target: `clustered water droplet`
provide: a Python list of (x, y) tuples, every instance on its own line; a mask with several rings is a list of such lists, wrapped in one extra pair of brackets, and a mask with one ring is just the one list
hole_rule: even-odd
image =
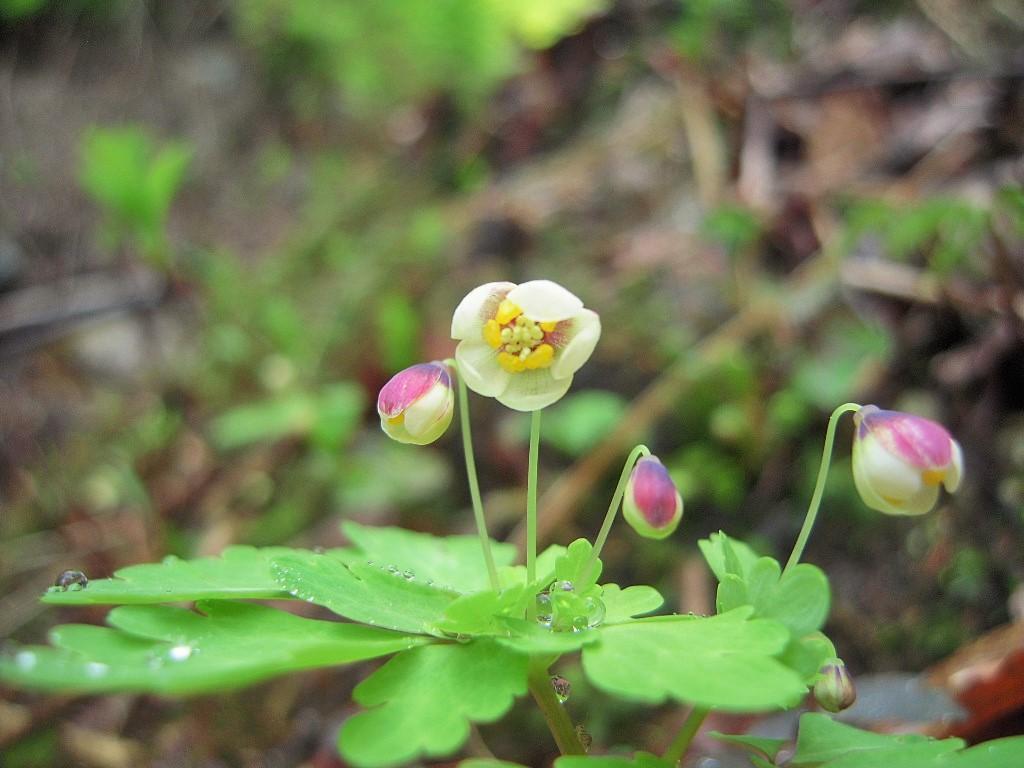
[(167, 652), (170, 659), (174, 661), (183, 661), (188, 659), (193, 654), (194, 649), (191, 645), (184, 644), (174, 646)]
[(550, 679), (553, 690), (559, 702), (564, 704), (569, 699), (571, 692), (571, 683), (565, 677), (558, 675), (553, 675)]
[(539, 593), (536, 598), (536, 619), (541, 625), (556, 631), (566, 631), (577, 632), (596, 627), (603, 623), (606, 612), (604, 604), (598, 597), (577, 594), (573, 582), (566, 580), (561, 580), (553, 583), (549, 590)]

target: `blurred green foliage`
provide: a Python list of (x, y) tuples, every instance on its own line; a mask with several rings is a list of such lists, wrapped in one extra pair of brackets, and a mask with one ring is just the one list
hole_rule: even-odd
[(962, 200), (940, 197), (933, 197), (910, 203), (896, 205), (880, 200), (861, 200), (851, 203), (846, 213), (846, 237), (847, 249), (852, 249), (863, 237), (876, 237), (887, 255), (898, 261), (906, 261), (916, 257), (923, 258), (930, 269), (941, 276), (947, 276), (954, 271), (966, 268), (973, 272), (980, 271), (976, 253), (989, 230), (990, 212)]
[(170, 252), (165, 228), (171, 204), (182, 184), (194, 152), (185, 142), (168, 142), (158, 145), (145, 129), (139, 126), (119, 127), (94, 127), (82, 137), (79, 183), (103, 212), (102, 237), (107, 247), (135, 247), (143, 258), (155, 265), (165, 268), (170, 267)]
[(317, 0), (239, 0), (233, 10), (240, 35), (261, 52), (272, 76), (287, 87), (298, 106), (317, 107), (326, 90), (337, 88), (343, 92), (347, 105), (357, 113), (367, 115), (443, 93), (451, 94), (462, 107), (474, 107), (521, 66), (521, 45), (544, 48), (576, 30), (587, 17), (606, 8), (608, 0), (413, 0), (374, 2), (339, 0), (328, 4)]
[(791, 28), (791, 11), (786, 0), (679, 0), (680, 14), (670, 30), (670, 37), (681, 54), (695, 61), (706, 63), (727, 59), (756, 39), (765, 43), (778, 55), (788, 51)]

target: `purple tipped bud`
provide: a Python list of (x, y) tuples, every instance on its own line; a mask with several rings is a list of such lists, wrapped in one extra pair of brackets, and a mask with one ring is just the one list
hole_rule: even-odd
[(396, 374), (381, 390), (378, 397), (377, 408), (383, 431), (398, 442), (424, 445), (433, 442), (445, 432), (451, 422), (454, 411), (454, 395), (448, 370), (444, 364), (435, 361), (412, 366)]
[(659, 539), (667, 537), (676, 529), (683, 513), (683, 503), (679, 492), (666, 469), (655, 456), (645, 456), (635, 464), (627, 484), (623, 501), (623, 512), (626, 520), (642, 537)]
[(815, 699), (822, 708), (834, 714), (852, 706), (856, 699), (856, 690), (852, 679), (844, 663), (840, 659), (826, 665), (821, 669), (813, 690)]
[(960, 485), (963, 473), (962, 449), (943, 426), (927, 419), (902, 412), (881, 410), (872, 404), (861, 408), (854, 416), (856, 427), (853, 452), (853, 464), (855, 483), (864, 503), (873, 509), (893, 515), (919, 515), (930, 511), (938, 500), (940, 483), (949, 492), (955, 492)]

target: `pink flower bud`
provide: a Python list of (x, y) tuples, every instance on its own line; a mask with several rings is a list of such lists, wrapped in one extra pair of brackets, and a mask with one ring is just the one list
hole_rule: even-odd
[(919, 515), (929, 512), (938, 501), (940, 483), (949, 492), (955, 492), (960, 485), (963, 473), (962, 449), (943, 426), (927, 419), (902, 412), (881, 410), (872, 404), (861, 408), (854, 416), (856, 427), (853, 450), (853, 465), (855, 484), (864, 503), (873, 509), (892, 515)]
[(835, 713), (842, 711), (853, 705), (856, 700), (856, 689), (853, 681), (844, 663), (839, 659), (824, 666), (820, 671), (819, 676), (814, 685), (813, 692), (815, 699), (822, 708), (830, 712)]
[(655, 456), (645, 456), (636, 463), (628, 480), (623, 501), (623, 512), (626, 520), (639, 535), (648, 538), (662, 539), (671, 534), (677, 527), (683, 512), (683, 503), (679, 492), (666, 469)]
[(444, 364), (435, 361), (412, 366), (398, 373), (388, 381), (378, 395), (377, 408), (383, 431), (396, 441), (420, 445), (426, 445), (438, 439), (450, 425), (454, 410), (454, 395), (448, 370)]

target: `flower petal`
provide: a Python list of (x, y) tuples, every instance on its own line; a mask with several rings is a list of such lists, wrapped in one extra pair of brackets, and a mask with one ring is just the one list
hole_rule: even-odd
[(468, 339), (475, 340), (481, 337), (483, 325), (486, 319), (492, 317), (502, 299), (517, 286), (510, 282), (491, 282), (479, 286), (466, 295), (456, 308), (452, 318), (451, 338), (461, 340)]
[(440, 422), (445, 421), (450, 422), (452, 412), (454, 405), (454, 397), (450, 387), (439, 383), (412, 404), (404, 413), (404, 425), (409, 434), (415, 438), (422, 438)]
[(508, 292), (507, 298), (522, 309), (524, 314), (536, 322), (547, 322), (565, 320), (577, 314), (583, 307), (583, 301), (563, 287), (550, 280), (535, 280), (520, 284)]
[(568, 390), (572, 382), (572, 375), (557, 380), (551, 375), (550, 368), (524, 371), (510, 375), (508, 385), (504, 392), (498, 395), (497, 399), (505, 406), (517, 411), (532, 411), (541, 409), (559, 400)]
[(963, 474), (963, 455), (962, 448), (956, 440), (950, 439), (951, 458), (943, 484), (947, 492), (952, 493), (957, 491), (962, 480)]
[(588, 309), (581, 309), (577, 315), (568, 321), (569, 327), (566, 331), (567, 342), (558, 352), (550, 369), (553, 377), (557, 379), (570, 377), (584, 365), (591, 355), (601, 334), (601, 325), (599, 316), (594, 312)]
[(497, 363), (497, 352), (481, 340), (470, 339), (461, 341), (456, 348), (455, 357), (458, 364), (459, 373), (468, 387), (482, 396), (495, 397), (505, 391), (511, 375)]
[(916, 515), (925, 514), (933, 508), (938, 499), (938, 486), (925, 484), (916, 468), (896, 457), (870, 436), (856, 440), (854, 447), (853, 467), (855, 484), (862, 499), (868, 507), (892, 515)]

